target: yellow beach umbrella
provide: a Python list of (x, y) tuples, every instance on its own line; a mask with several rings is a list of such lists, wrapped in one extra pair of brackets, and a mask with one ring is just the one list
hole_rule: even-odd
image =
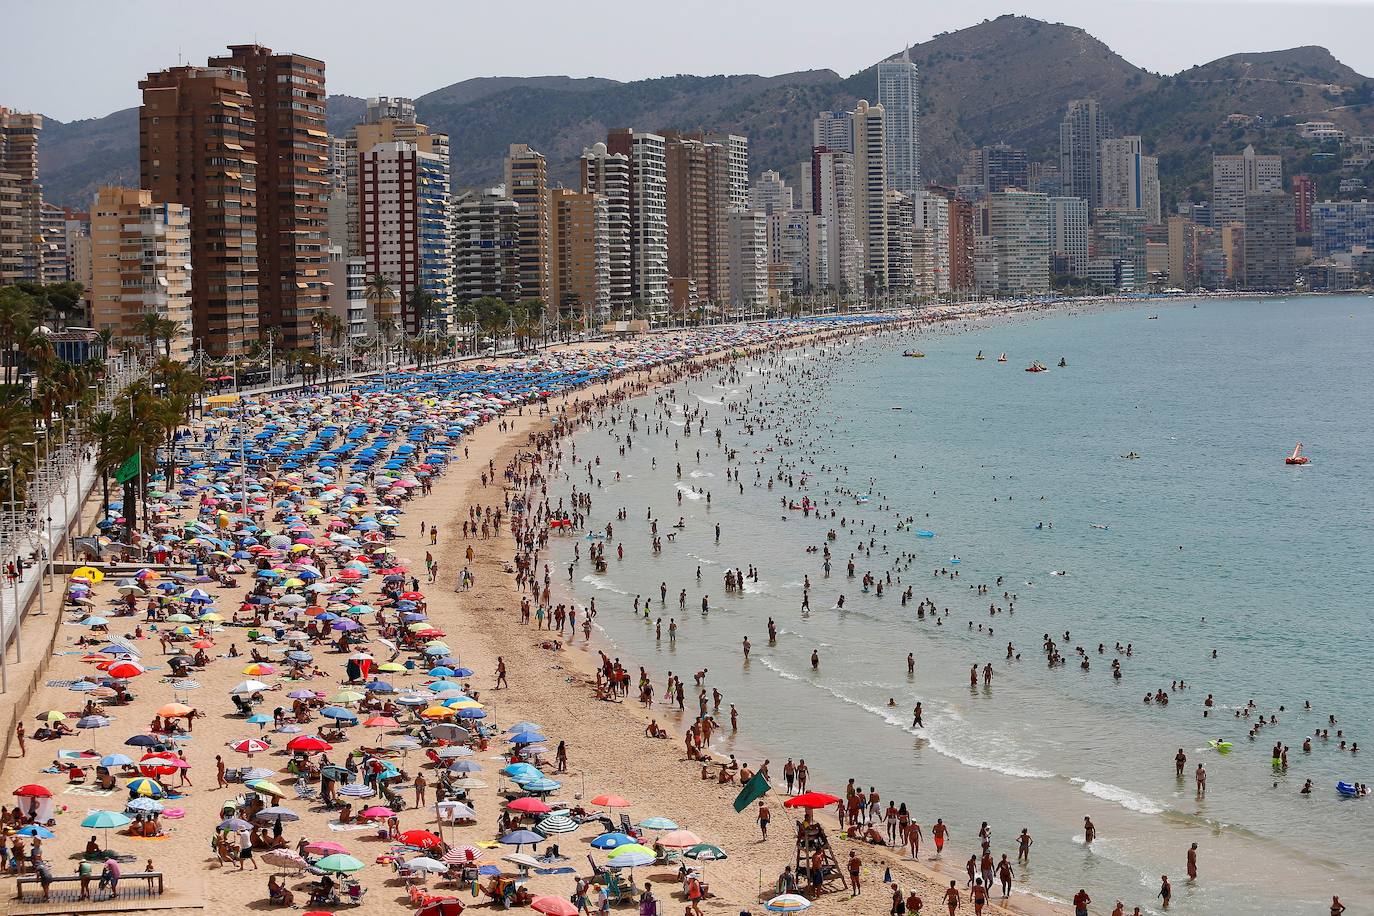
[(442, 706), (431, 706), (420, 712), (420, 716), (432, 719), (452, 717), (456, 714), (456, 710)]
[(94, 584), (98, 584), (104, 580), (105, 576), (101, 570), (88, 566), (82, 566), (73, 571), (72, 576), (86, 579)]

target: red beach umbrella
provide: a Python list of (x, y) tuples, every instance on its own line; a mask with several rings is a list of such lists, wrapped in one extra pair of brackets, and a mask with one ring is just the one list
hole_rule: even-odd
[(837, 797), (822, 792), (809, 792), (784, 800), (784, 807), (812, 809), (822, 808), (840, 802)]
[(531, 901), (531, 909), (546, 916), (576, 916), (578, 908), (568, 900), (564, 898), (553, 896), (538, 896)]
[(26, 784), (14, 790), (13, 795), (20, 797), (52, 797), (52, 791), (42, 785), (34, 784)]
[(321, 752), (333, 749), (333, 745), (314, 735), (300, 735), (291, 739), (287, 744), (288, 750), (307, 752)]
[(537, 799), (530, 797), (522, 797), (509, 802), (506, 807), (511, 810), (532, 814), (542, 814), (547, 813), (553, 810), (550, 806)]
[(413, 829), (400, 834), (398, 838), (406, 845), (423, 849), (428, 849), (440, 846), (443, 842), (440, 837), (428, 831), (420, 829)]
[(630, 802), (622, 797), (610, 794), (603, 794), (595, 797), (591, 800), (591, 804), (611, 808), (627, 808), (631, 806)]

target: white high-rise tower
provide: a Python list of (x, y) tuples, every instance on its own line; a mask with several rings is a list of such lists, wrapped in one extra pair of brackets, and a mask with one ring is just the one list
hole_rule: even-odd
[(920, 169), (919, 117), (920, 111), (918, 66), (911, 61), (909, 50), (904, 50), (900, 56), (879, 63), (877, 69), (878, 91), (878, 103), (882, 106), (884, 119), (887, 189), (898, 190), (912, 197), (921, 189)]

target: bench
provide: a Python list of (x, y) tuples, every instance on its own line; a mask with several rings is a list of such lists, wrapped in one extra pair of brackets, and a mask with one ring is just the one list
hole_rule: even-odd
[[(124, 872), (119, 880), (121, 898), (128, 897), (134, 898), (159, 896), (164, 893), (164, 874), (158, 871), (150, 872)], [(79, 896), (81, 879), (79, 875), (53, 875), (50, 887), (50, 899), (61, 902), (76, 901)], [(37, 875), (30, 874), (16, 877), (16, 899), (20, 902), (36, 902), (41, 900), (41, 882)], [(98, 888), (100, 875), (98, 870), (91, 877), (91, 898), (96, 899), (98, 895), (109, 893)], [(31, 886), (34, 894), (26, 899), (25, 890)], [(62, 885), (69, 885), (71, 889), (64, 889)]]

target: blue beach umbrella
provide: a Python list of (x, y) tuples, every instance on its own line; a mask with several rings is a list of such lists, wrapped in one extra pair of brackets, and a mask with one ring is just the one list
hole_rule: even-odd
[(591, 841), (591, 847), (599, 849), (612, 849), (637, 842), (635, 839), (621, 832), (610, 832), (598, 836)]

